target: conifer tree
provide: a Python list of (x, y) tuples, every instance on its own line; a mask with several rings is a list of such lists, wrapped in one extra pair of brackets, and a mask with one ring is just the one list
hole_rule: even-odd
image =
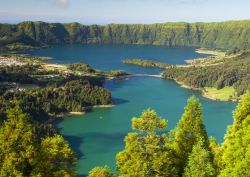
[(110, 170), (108, 166), (103, 166), (105, 167), (96, 167), (91, 170), (88, 175), (88, 177), (113, 177), (115, 176)]
[(38, 176), (36, 175), (42, 176), (61, 177), (61, 176), (65, 177), (69, 177), (76, 176), (75, 170), (73, 165), (76, 163), (76, 160), (74, 152), (70, 149), (69, 145), (64, 139), (61, 135), (56, 135), (52, 137), (47, 137), (43, 139), (38, 150), (38, 154), (36, 158), (36, 162), (34, 165), (32, 173), (33, 176)]
[(235, 177), (250, 176), (250, 167), (249, 169), (250, 163), (250, 93), (247, 93), (240, 101), (234, 113), (234, 121), (233, 125), (229, 128), (227, 133), (225, 137), (225, 140), (222, 146), (222, 156), (223, 168), (220, 174), (219, 173), (219, 177)]
[(167, 176), (175, 177), (177, 174), (174, 155), (175, 154), (171, 147), (165, 145), (167, 138), (165, 134), (157, 134), (155, 131), (164, 130), (167, 124), (166, 119), (160, 119), (154, 111), (149, 109), (144, 111), (140, 117), (132, 119), (132, 128), (137, 132), (130, 133), (126, 136), (125, 141), (126, 144), (125, 149), (117, 154), (117, 167), (122, 177), (145, 177), (154, 176), (161, 177), (159, 176), (169, 177)]
[(194, 144), (192, 151), (189, 156), (187, 165), (184, 170), (184, 174), (183, 177), (214, 177), (215, 175), (215, 170), (210, 156), (210, 152), (207, 150), (202, 141), (199, 141), (195, 146)]
[(23, 113), (19, 108), (7, 110), (7, 120), (4, 121), (0, 129), (0, 176), (6, 177), (8, 176), (29, 177), (40, 177), (45, 176), (52, 177), (62, 177), (60, 176), (68, 177), (75, 176), (75, 171), (71, 168), (76, 160), (73, 152), (70, 148), (67, 142), (60, 135), (56, 135), (52, 137), (48, 137), (44, 138), (41, 142), (35, 139), (35, 133), (33, 125), (29, 121), (29, 115)]
[(31, 172), (31, 165), (34, 160), (35, 156), (35, 145), (34, 136), (32, 128), (32, 125), (28, 122), (29, 116), (25, 114), (19, 109), (12, 109), (7, 112), (7, 118), (0, 129), (0, 176), (29, 176)]
[(195, 96), (192, 96), (188, 101), (183, 114), (176, 128), (173, 132), (173, 143), (176, 150), (178, 154), (180, 162), (179, 167), (181, 169), (180, 174), (182, 174), (185, 167), (187, 163), (188, 157), (192, 150), (194, 145), (201, 139), (204, 143), (204, 147), (208, 148), (209, 144), (207, 134), (205, 129), (205, 125), (203, 124), (202, 109), (200, 104), (198, 100)]
[(210, 137), (209, 142), (209, 150), (210, 150), (213, 163), (214, 168), (215, 170), (215, 174), (218, 175), (223, 165), (222, 158), (221, 160), (222, 152), (221, 144), (218, 144), (215, 139), (216, 138)]

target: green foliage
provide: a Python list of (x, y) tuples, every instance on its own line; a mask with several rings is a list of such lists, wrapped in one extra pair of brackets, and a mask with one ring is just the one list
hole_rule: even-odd
[(39, 65), (31, 65), (27, 64), (29, 65), (17, 66), (0, 66), (0, 82), (10, 82), (29, 83), (38, 83), (38, 81), (34, 78), (31, 76), (36, 75), (42, 75), (59, 74), (56, 72), (42, 70), (41, 66)]
[[(13, 65), (0, 67), (0, 115), (4, 116), (7, 109), (17, 105), (26, 113), (30, 114), (34, 118), (41, 122), (41, 120), (47, 120), (48, 117), (73, 111), (76, 112), (81, 112), (95, 105), (106, 105), (112, 103), (110, 91), (102, 87), (104, 80), (103, 73), (101, 76), (93, 75), (96, 71), (86, 64), (74, 64), (68, 65), (69, 69), (75, 72), (80, 72), (83, 74), (78, 75), (66, 73), (66, 74), (56, 70), (46, 70), (41, 63), (23, 64), (24, 60), (32, 60), (33, 58), (18, 56), (11, 56), (13, 60), (16, 60), (22, 64), (17, 66)], [(27, 88), (22, 84), (31, 84), (35, 87)], [(5, 56), (7, 60), (9, 56)]]
[(249, 166), (250, 164), (250, 108), (250, 93), (247, 93), (241, 100), (236, 109), (234, 113), (234, 121), (233, 125), (229, 128), (227, 133), (225, 137), (225, 140), (222, 146), (222, 157), (223, 165), (222, 170), (219, 175), (221, 177), (234, 177), (249, 176), (250, 172)]
[(233, 115), (234, 119), (234, 122), (233, 127), (234, 131), (237, 131), (238, 127), (239, 128), (243, 121), (244, 120), (250, 115), (250, 92), (247, 93), (243, 96), (239, 102), (239, 104), (237, 106), (236, 110), (235, 110)]
[[(17, 99), (21, 108), (30, 113), (34, 112), (35, 113), (44, 112), (52, 114), (56, 114), (64, 112), (79, 111), (83, 111), (85, 107), (95, 105), (111, 104), (111, 96), (109, 92), (105, 89), (100, 87), (91, 85), (88, 81), (75, 80), (77, 81), (72, 81), (68, 82), (62, 87), (48, 87), (43, 89), (33, 90), (25, 92), (8, 93), (8, 95), (5, 95), (6, 101), (10, 100)], [(40, 106), (35, 108), (34, 105)]]
[(203, 144), (202, 140), (195, 145), (193, 147), (192, 151), (189, 156), (187, 165), (185, 168), (184, 172), (183, 177), (214, 177), (215, 175), (215, 170), (214, 170), (210, 155), (210, 153)]
[(228, 49), (231, 51), (236, 51), (236, 49), (244, 49), (249, 48), (250, 39), (249, 35), (250, 21), (227, 21), (229, 22), (215, 23), (168, 23), (145, 25), (144, 24), (124, 25), (112, 24), (104, 26), (93, 25), (87, 26), (76, 23), (61, 24), (57, 23), (33, 22), (23, 22), (16, 25), (0, 24), (0, 46), (8, 44), (19, 43), (33, 45), (60, 44), (65, 43), (83, 43), (130, 44), (148, 44), (174, 46), (192, 46), (199, 47)]
[(32, 175), (37, 176), (41, 176), (62, 177), (67, 177), (76, 176), (75, 171), (72, 165), (76, 163), (76, 160), (74, 152), (70, 149), (69, 144), (64, 140), (62, 136), (58, 135), (57, 135), (53, 137), (48, 137), (42, 140), (39, 150), (39, 153), (34, 165), (34, 168), (32, 172)]
[(7, 176), (30, 177), (46, 176), (51, 177), (59, 177), (63, 176), (68, 177), (74, 176), (75, 174), (73, 169), (68, 167), (73, 165), (76, 160), (73, 151), (70, 149), (68, 144), (61, 136), (57, 135), (53, 137), (48, 137), (44, 138), (41, 142), (36, 138), (36, 132), (33, 126), (29, 121), (29, 116), (23, 112), (18, 108), (8, 110), (7, 118), (4, 122), (0, 129), (0, 176), (7, 177)]
[[(70, 177), (76, 175), (74, 165), (76, 161), (75, 156), (68, 144), (49, 122), (59, 115), (72, 111), (83, 111), (94, 105), (111, 104), (111, 95), (109, 91), (102, 87), (103, 83), (103, 77), (95, 76), (80, 76), (72, 74), (63, 74), (57, 71), (47, 71), (39, 64), (35, 65), (27, 65), (0, 67), (0, 80), (1, 84), (0, 107), (0, 115), (1, 121), (5, 120), (0, 130), (0, 176), (41, 177)], [(84, 64), (69, 65), (72, 70), (90, 73), (95, 70)], [(34, 88), (21, 89), (24, 83), (33, 84), (39, 85)], [(7, 110), (16, 106), (19, 109)]]
[(48, 119), (50, 115), (56, 115), (67, 112), (76, 111), (80, 112), (85, 110), (87, 106), (100, 105), (106, 105), (112, 103), (110, 92), (96, 83), (91, 83), (95, 81), (93, 81), (86, 79), (76, 79), (78, 80), (65, 81), (67, 82), (58, 85), (54, 85), (48, 86), (44, 88), (33, 89), (24, 91), (20, 91), (12, 92), (6, 91), (0, 98), (1, 102), (0, 103), (0, 114), (4, 115), (6, 109), (11, 108), (12, 106), (17, 104), (24, 112), (29, 114), (35, 119), (40, 122)]
[(119, 77), (127, 76), (130, 74), (126, 72), (121, 70), (112, 70), (106, 74), (109, 76), (114, 77), (120, 78)]
[(34, 162), (36, 145), (32, 128), (32, 124), (28, 123), (29, 116), (23, 113), (18, 109), (12, 109), (8, 111), (7, 121), (6, 119), (0, 129), (0, 176), (6, 177), (9, 176), (27, 176), (30, 174), (32, 163)]
[(175, 167), (175, 160), (174, 156), (175, 154), (171, 147), (165, 144), (167, 140), (167, 138), (165, 134), (158, 135), (156, 132), (158, 130), (163, 130), (166, 126), (166, 122), (164, 119), (160, 119), (157, 115), (153, 110), (147, 109), (149, 110), (144, 111), (140, 117), (132, 119), (132, 128), (137, 132), (130, 133), (126, 136), (125, 141), (126, 145), (125, 149), (117, 154), (117, 167), (120, 172), (120, 176), (132, 177), (141, 176), (139, 177), (158, 176), (156, 177), (165, 176), (165, 177), (169, 176), (173, 177), (177, 175), (177, 171)]
[(71, 64), (67, 66), (67, 68), (73, 71), (77, 71), (90, 73), (95, 72), (95, 70), (91, 68), (88, 64), (76, 63), (75, 64)]
[(223, 166), (222, 155), (222, 149), (220, 144), (217, 144), (216, 140), (212, 137), (210, 137), (209, 142), (209, 147), (210, 153), (213, 163), (214, 168), (215, 170), (215, 174), (218, 175), (221, 170), (222, 166)]
[(163, 76), (164, 78), (173, 79), (183, 83), (184, 84), (191, 87), (196, 88), (213, 87), (219, 89), (223, 88), (227, 86), (233, 86), (235, 89), (238, 96), (242, 95), (247, 92), (250, 88), (249, 80), (250, 78), (249, 72), (250, 68), (250, 55), (248, 51), (244, 51), (241, 55), (234, 58), (224, 60), (222, 64), (215, 65), (211, 66), (195, 67), (197, 66), (187, 67), (171, 67), (164, 71)]
[(110, 170), (108, 166), (103, 166), (105, 167), (96, 167), (91, 170), (88, 175), (88, 177), (114, 177), (114, 175)]
[(183, 114), (175, 130), (174, 131), (174, 148), (175, 146), (177, 152), (180, 159), (180, 169), (184, 169), (187, 163), (189, 154), (190, 154), (192, 150), (194, 145), (198, 143), (199, 141), (203, 141), (204, 143), (204, 147), (208, 149), (208, 139), (204, 124), (203, 123), (202, 113), (201, 106), (197, 98), (193, 96), (188, 100), (188, 101)]
[[(217, 144), (214, 139), (208, 140), (207, 134), (203, 122), (201, 106), (197, 98), (193, 97), (189, 99), (181, 119), (175, 130), (170, 133), (170, 137), (162, 133), (165, 130), (167, 123), (165, 119), (161, 119), (154, 111), (149, 109), (143, 112), (140, 117), (132, 119), (132, 127), (134, 132), (128, 134), (125, 139), (125, 149), (117, 154), (117, 168), (120, 172), (120, 176), (129, 177), (175, 177), (179, 176), (190, 177), (195, 176), (208, 177), (212, 176), (227, 177), (234, 177), (249, 176), (250, 154), (250, 93), (247, 93), (240, 101), (234, 113), (234, 124), (229, 128), (222, 146)], [(83, 77), (74, 77), (54, 82), (46, 87), (22, 92), (6, 92), (6, 89), (2, 89), (2, 95), (0, 98), (0, 116), (3, 117), (7, 112), (7, 118), (3, 123), (0, 129), (0, 176), (28, 176), (68, 177), (75, 176), (74, 165), (76, 161), (74, 154), (63, 137), (50, 130), (52, 125), (45, 123), (47, 119), (41, 122), (40, 118), (45, 118), (50, 114), (55, 114), (67, 111), (81, 111), (84, 107), (99, 104), (109, 104), (111, 100), (110, 92), (101, 87), (102, 83), (98, 78), (97, 80)], [(96, 167), (89, 174), (90, 177), (113, 177), (114, 175), (107, 166), (103, 167)], [(18, 77), (22, 73), (37, 72), (30, 67), (21, 69), (20, 74), (16, 69), (10, 68), (2, 69), (4, 74), (15, 73)], [(245, 58), (248, 54), (232, 60), (237, 67), (242, 66), (241, 72), (247, 72)], [(85, 69), (89, 66), (75, 65), (80, 70)], [(22, 111), (18, 108), (7, 110), (17, 105), (24, 111)], [(1, 77), (3, 80), (7, 78)]]
[(168, 64), (159, 62), (150, 60), (136, 59), (128, 59), (121, 61), (125, 64), (136, 65), (148, 68), (161, 68), (165, 69), (171, 65)]
[(140, 117), (138, 118), (136, 118), (136, 117), (132, 119), (132, 127), (134, 130), (138, 130), (146, 133), (150, 135), (151, 133), (154, 134), (156, 130), (160, 130), (166, 128), (167, 123), (165, 119), (162, 119), (158, 117), (155, 111), (149, 109), (145, 111), (144, 111)]
[(226, 86), (225, 87), (221, 89), (217, 89), (213, 87), (209, 88), (211, 87), (205, 87), (203, 90), (203, 96), (211, 98), (222, 101), (227, 101), (235, 97), (235, 89), (231, 86), (232, 87)]
[(216, 143), (215, 139), (211, 138), (208, 140), (207, 134), (203, 123), (201, 111), (201, 106), (195, 96), (189, 99), (183, 115), (175, 130), (170, 133), (170, 139), (165, 135), (158, 132), (166, 126), (166, 122), (161, 120), (153, 110), (147, 110), (138, 118), (133, 118), (132, 123), (132, 128), (137, 132), (129, 133), (125, 140), (126, 145), (124, 150), (117, 154), (117, 167), (121, 176), (164, 176), (205, 177), (212, 177), (216, 176), (223, 177), (234, 177), (249, 176), (250, 154), (249, 144), (250, 140), (250, 93), (247, 93), (241, 100), (234, 113), (234, 123), (229, 129), (222, 146)]

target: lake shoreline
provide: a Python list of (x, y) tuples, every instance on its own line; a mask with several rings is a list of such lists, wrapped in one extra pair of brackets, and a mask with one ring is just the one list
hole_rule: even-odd
[(73, 116), (85, 116), (83, 115), (87, 114), (88, 111), (95, 108), (110, 108), (115, 106), (115, 104), (109, 104), (105, 105), (94, 105), (92, 106), (84, 107), (82, 111), (72, 111), (57, 115), (55, 116), (57, 117), (61, 117), (61, 118)]
[[(195, 50), (196, 53), (212, 55), (204, 58), (198, 59), (191, 59), (185, 60), (187, 64), (181, 65), (177, 65), (177, 67), (190, 67), (195, 66), (195, 60), (201, 60), (205, 61), (207, 60), (219, 58), (227, 56), (226, 55), (226, 53), (222, 51), (209, 49), (201, 48)], [(208, 90), (207, 92), (206, 88), (198, 88), (190, 86), (187, 85), (182, 82), (181, 82), (176, 79), (170, 78), (166, 78), (166, 79), (175, 81), (180, 87), (192, 90), (200, 91), (202, 96), (205, 98), (215, 101), (228, 101), (237, 102), (238, 100), (238, 98), (233, 98), (229, 97), (228, 99), (221, 99), (217, 97), (214, 95), (208, 94)]]
[[(120, 68), (117, 69), (123, 69), (131, 74), (127, 76), (120, 76), (120, 78), (116, 78), (111, 75), (105, 78), (105, 83), (104, 87), (112, 92), (112, 98), (118, 101), (113, 103), (113, 105), (100, 105), (87, 107), (94, 110), (86, 111), (74, 112), (70, 112), (74, 114), (68, 114), (55, 120), (57, 127), (62, 134), (70, 143), (73, 141), (71, 145), (74, 149), (77, 149), (77, 154), (84, 154), (84, 156), (80, 156), (78, 160), (80, 164), (88, 164), (83, 167), (80, 165), (77, 166), (78, 174), (85, 174), (95, 165), (101, 165), (99, 159), (105, 159), (105, 163), (112, 167), (114, 162), (115, 157), (114, 153), (119, 149), (124, 146), (123, 142), (124, 132), (130, 131), (130, 127), (126, 126), (131, 122), (131, 117), (138, 115), (141, 111), (149, 107), (158, 108), (158, 110), (163, 117), (167, 117), (170, 121), (169, 127), (173, 128), (176, 124), (176, 120), (180, 117), (180, 111), (183, 110), (184, 103), (188, 97), (195, 93), (188, 90), (180, 88), (177, 84), (172, 81), (162, 80), (162, 70), (146, 70), (135, 67), (130, 70), (130, 66), (124, 66), (119, 64)], [(204, 116), (209, 123), (217, 120), (225, 114), (227, 118), (231, 111), (232, 102), (217, 102), (204, 99), (199, 92), (197, 96), (204, 105), (208, 105), (208, 109), (204, 111)], [(214, 136), (216, 131), (216, 138), (220, 141), (225, 132), (221, 133), (224, 129), (218, 125), (216, 126), (210, 126), (209, 135)], [(190, 57), (184, 50), (179, 58), (190, 58), (196, 55), (192, 49)], [(210, 112), (210, 108), (215, 105), (221, 106), (217, 114), (212, 107), (211, 115)], [(103, 147), (110, 150), (106, 152), (99, 151), (101, 147)], [(117, 61), (120, 57), (111, 55), (111, 58), (114, 57), (114, 61), (121, 62)], [(223, 127), (227, 126), (228, 119), (223, 122)], [(149, 73), (146, 75), (140, 74), (138, 75), (132, 73)], [(57, 60), (53, 60), (49, 62), (52, 63), (57, 62)], [(169, 55), (166, 53), (161, 53), (161, 55)], [(172, 61), (175, 59), (173, 54)], [(116, 69), (115, 64), (112, 68)], [(113, 146), (117, 146), (114, 150)]]
[(188, 89), (191, 90), (200, 91), (202, 96), (205, 98), (215, 101), (221, 101), (223, 102), (228, 101), (237, 102), (238, 100), (239, 99), (231, 98), (226, 100), (220, 99), (214, 96), (210, 96), (204, 88), (200, 88), (192, 87), (187, 85), (182, 82), (178, 81), (174, 79), (165, 78), (164, 79), (162, 75), (157, 75), (141, 74), (133, 74), (128, 77), (152, 77), (159, 78), (163, 79), (172, 80), (178, 85), (182, 88)]
[(223, 100), (213, 96), (208, 95), (206, 90), (203, 88), (198, 88), (189, 86), (185, 84), (184, 83), (174, 79), (169, 79), (167, 80), (172, 80), (180, 86), (180, 87), (191, 90), (199, 91), (201, 92), (201, 96), (210, 100), (216, 101), (227, 102), (229, 101), (234, 102), (238, 102), (238, 99), (232, 98), (226, 99), (228, 100)]
[[(106, 75), (105, 80), (119, 80), (126, 79), (130, 77), (152, 77), (166, 79), (170, 80), (174, 80), (180, 87), (192, 90), (196, 90), (201, 91), (201, 95), (206, 98), (211, 100), (224, 101), (234, 101), (232, 102), (238, 101), (234, 99), (222, 100), (212, 96), (208, 95), (204, 89), (205, 88), (196, 88), (186, 85), (183, 83), (176, 80), (167, 78), (163, 78), (163, 77), (162, 73), (158, 74), (135, 74), (127, 73), (129, 74), (118, 76), (107, 76)], [(203, 48), (199, 48), (194, 51), (195, 52), (201, 54), (205, 54), (212, 55), (201, 59), (205, 61), (208, 60), (212, 59), (210, 58), (225, 56), (225, 52), (224, 52), (217, 50), (207, 49)], [(66, 64), (48, 63), (45, 62), (44, 65), (45, 68), (53, 68), (60, 69), (66, 67)], [(177, 65), (173, 65), (173, 66), (180, 67), (191, 67), (193, 66), (192, 61), (198, 60), (196, 59), (188, 59), (187, 61), (186, 59), (186, 64)], [(96, 105), (98, 106), (93, 106), (85, 108), (87, 110), (94, 108), (98, 108), (103, 107), (101, 108), (110, 107), (112, 106), (103, 105), (101, 106)], [(85, 111), (81, 112), (75, 112), (67, 113), (70, 115), (84, 115), (85, 113)]]
[[(175, 79), (165, 78), (169, 80), (173, 80), (181, 87), (187, 89), (198, 91), (200, 91), (202, 96), (205, 98), (215, 101), (223, 101), (221, 102), (228, 101), (237, 102), (238, 100), (239, 99), (231, 98), (225, 100), (215, 97), (217, 96), (209, 95), (207, 92), (205, 88), (198, 88), (190, 86), (187, 85), (182, 82), (179, 81)], [(202, 48), (194, 50), (197, 53), (204, 54), (208, 54), (213, 56), (214, 57), (209, 56), (207, 57), (201, 59), (203, 60), (208, 60), (215, 57), (220, 57), (225, 56), (225, 52), (220, 51)], [(132, 74), (127, 77), (153, 77), (165, 79), (163, 76), (163, 73), (162, 73), (158, 75), (157, 74), (153, 75), (149, 74)], [(188, 59), (190, 60), (186, 60), (187, 64), (179, 65), (175, 65), (178, 67), (190, 67), (194, 66), (190, 62), (197, 59)]]

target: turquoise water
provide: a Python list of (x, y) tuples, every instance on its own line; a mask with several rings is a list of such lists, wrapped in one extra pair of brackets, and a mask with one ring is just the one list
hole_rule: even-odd
[[(95, 166), (110, 165), (113, 169), (115, 166), (115, 154), (124, 148), (123, 138), (131, 129), (131, 118), (134, 116), (139, 116), (143, 110), (150, 108), (155, 109), (160, 117), (168, 119), (168, 130), (173, 129), (181, 116), (187, 99), (192, 95), (196, 95), (202, 104), (205, 124), (209, 135), (214, 137), (222, 143), (224, 134), (228, 125), (232, 123), (232, 112), (235, 107), (235, 103), (212, 101), (201, 97), (199, 92), (182, 88), (172, 81), (148, 77), (133, 77), (126, 80), (117, 81), (113, 80), (106, 81), (105, 85), (112, 93), (117, 106), (110, 108), (99, 108), (95, 109), (83, 116), (67, 117), (57, 124), (60, 131), (68, 141), (77, 154), (78, 158), (77, 168), (79, 176), (82, 176)], [(169, 48), (162, 46), (142, 46), (120, 45), (116, 46), (112, 45), (74, 45), (72, 46), (59, 46), (47, 49), (43, 49), (30, 53), (33, 55), (46, 56), (50, 56), (55, 58), (54, 62), (61, 63), (70, 63), (78, 61), (82, 61), (100, 69), (108, 70), (113, 69), (121, 69), (135, 73), (159, 73), (159, 70), (146, 69), (120, 64), (121, 59), (138, 57), (136, 58), (156, 59), (174, 64), (183, 64), (185, 59), (205, 56), (194, 53), (194, 48)], [(83, 60), (78, 60), (81, 56)]]
[(125, 59), (140, 58), (144, 59), (148, 59), (165, 62), (171, 64), (183, 64), (186, 59), (201, 57), (207, 55), (195, 53), (194, 48), (176, 47), (157, 46), (145, 45), (64, 45), (60, 46), (56, 46), (52, 48), (47, 48), (30, 52), (30, 54), (40, 56), (46, 56), (55, 58), (49, 62), (67, 64), (75, 62), (81, 62), (89, 64), (93, 67), (99, 69), (106, 71), (111, 70), (125, 70), (132, 73), (159, 73), (159, 69), (145, 69), (140, 67), (128, 65), (124, 65), (121, 61)]

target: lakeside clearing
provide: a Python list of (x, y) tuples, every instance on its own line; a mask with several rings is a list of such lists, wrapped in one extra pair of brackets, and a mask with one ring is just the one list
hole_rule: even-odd
[[(206, 98), (213, 100), (224, 101), (234, 101), (234, 102), (238, 100), (237, 96), (235, 96), (236, 94), (235, 89), (232, 87), (225, 87), (221, 89), (217, 89), (212, 87), (198, 88), (191, 87), (187, 85), (186, 85), (182, 82), (175, 80), (174, 81), (181, 87), (187, 89), (201, 91), (201, 95)], [(142, 74), (133, 74), (135, 75), (131, 75), (131, 77), (150, 77), (163, 78), (162, 75), (158, 75)]]
[(54, 69), (63, 70), (67, 70), (67, 66), (66, 65), (58, 64), (50, 64), (44, 63), (41, 65), (45, 68), (43, 69), (50, 70), (56, 70)]
[(213, 56), (203, 57), (205, 58), (200, 58), (188, 59), (184, 61), (188, 64), (184, 65), (177, 65), (177, 67), (194, 67), (192, 66), (199, 67), (214, 66), (223, 64), (224, 62), (228, 60), (236, 57), (240, 55), (240, 53), (232, 54), (227, 55), (225, 51), (224, 53), (223, 51), (208, 49), (203, 48), (199, 49), (196, 49), (195, 51), (196, 53), (212, 55)]
[(187, 85), (186, 85), (182, 82), (181, 82), (174, 80), (180, 87), (193, 90), (201, 91), (201, 95), (206, 98), (211, 100), (224, 101), (231, 101), (235, 102), (239, 99), (238, 98), (236, 95), (235, 89), (232, 87), (225, 87), (221, 89), (217, 89), (213, 87), (197, 88), (191, 87)]
[(217, 89), (212, 87), (205, 87), (202, 91), (202, 95), (207, 98), (214, 100), (225, 101), (230, 101), (228, 100), (235, 101), (237, 100), (235, 89), (231, 86), (232, 87), (227, 86), (221, 89)]
[(219, 50), (215, 50), (204, 48), (198, 48), (200, 49), (196, 49), (195, 52), (201, 54), (206, 54), (216, 56), (225, 57), (226, 56), (226, 52), (221, 51)]
[(197, 66), (202, 67), (216, 65), (222, 64), (227, 58), (231, 58), (233, 56), (229, 55), (226, 55), (226, 52), (221, 51), (217, 50), (205, 49), (206, 48), (201, 48), (194, 51), (197, 53), (202, 54), (213, 55), (211, 56), (210, 56), (202, 58), (198, 58), (185, 60), (185, 63), (186, 61), (187, 65), (178, 65), (178, 67), (188, 67)]
[[(222, 51), (202, 48), (194, 50), (196, 53), (213, 55), (214, 56), (209, 56), (204, 58), (192, 59), (185, 60), (187, 64), (183, 65), (176, 65), (176, 67), (201, 67), (224, 64), (223, 63), (224, 61), (228, 59), (237, 56), (235, 55), (226, 55), (226, 53)], [(201, 91), (202, 96), (209, 99), (213, 100), (226, 101), (236, 101), (238, 100), (235, 89), (232, 87), (225, 87), (221, 89), (217, 89), (213, 87), (197, 88), (192, 87), (187, 85), (183, 82), (176, 80), (178, 79), (173, 79), (176, 83), (180, 85), (180, 87), (193, 90), (197, 90)]]

